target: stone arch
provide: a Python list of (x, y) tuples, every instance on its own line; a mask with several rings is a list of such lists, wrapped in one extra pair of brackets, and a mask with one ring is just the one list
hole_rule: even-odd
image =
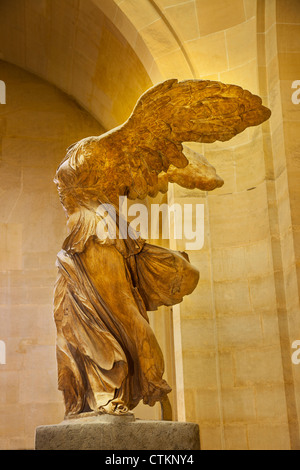
[[(138, 33), (138, 39), (135, 46), (138, 46), (137, 53), (139, 53), (139, 44), (144, 44), (150, 54), (153, 58), (153, 64), (151, 67), (151, 76), (155, 83), (162, 80), (175, 77), (181, 79), (196, 78), (196, 73), (188, 51), (184, 42), (180, 29), (174, 20), (176, 16), (169, 15), (165, 7), (164, 3), (156, 0), (140, 0), (136, 1), (126, 0), (119, 4), (120, 11), (119, 15), (124, 15), (127, 19), (134, 27)], [(144, 51), (142, 49), (140, 59), (143, 60)], [(122, 23), (120, 26), (122, 31)]]
[(0, 58), (16, 65), (48, 81), (72, 97), (89, 112), (108, 130), (120, 124), (128, 118), (138, 97), (151, 86), (154, 80), (150, 75), (151, 70), (155, 71), (153, 59), (134, 27), (120, 10), (113, 0), (98, 1), (94, 0), (63, 2), (48, 0), (37, 2), (33, 0), (21, 2), (16, 10), (14, 2), (4, 0), (0, 6), (2, 25), (0, 35)]

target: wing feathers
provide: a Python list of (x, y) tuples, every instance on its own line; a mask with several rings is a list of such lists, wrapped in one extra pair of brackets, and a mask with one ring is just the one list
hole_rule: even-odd
[[(182, 153), (182, 141), (192, 141), (206, 143), (211, 143), (218, 140), (223, 141), (229, 140), (234, 136), (243, 131), (248, 127), (258, 125), (270, 117), (270, 111), (262, 105), (262, 100), (248, 91), (234, 85), (226, 85), (218, 82), (191, 80), (180, 82), (173, 80), (169, 80), (150, 90), (142, 96), (126, 126), (129, 132), (136, 131), (142, 126), (145, 134), (140, 133), (142, 141), (146, 141), (148, 147), (158, 150), (157, 145), (164, 141), (164, 148), (173, 147), (169, 152), (170, 164), (187, 164)], [(173, 160), (175, 147), (177, 148), (177, 162)], [(153, 145), (150, 141), (155, 137)]]
[[(152, 195), (165, 188), (165, 179), (157, 178), (161, 172), (167, 172), (171, 164), (178, 169), (187, 167), (189, 162), (183, 152), (183, 142), (212, 143), (216, 141), (227, 141), (251, 126), (256, 126), (267, 120), (271, 114), (270, 110), (263, 106), (261, 98), (235, 85), (227, 85), (219, 82), (203, 80), (190, 80), (178, 82), (175, 78), (159, 84), (144, 93), (138, 101), (130, 118), (121, 126), (97, 138), (87, 139), (84, 147), (76, 146), (70, 149), (69, 163), (74, 170), (79, 166), (85, 165), (91, 181), (85, 181), (96, 194), (99, 190), (109, 198), (116, 200), (119, 194), (126, 194), (133, 198), (145, 198), (148, 193)], [(200, 184), (205, 188), (205, 177)], [(73, 192), (77, 184), (73, 181)], [(176, 174), (178, 182), (182, 179)], [(193, 182), (196, 188), (198, 182)], [(210, 184), (208, 190), (214, 185)], [(191, 173), (189, 168), (189, 178)]]

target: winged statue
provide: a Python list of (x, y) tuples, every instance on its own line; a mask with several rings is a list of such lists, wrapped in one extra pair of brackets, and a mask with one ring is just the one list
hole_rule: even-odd
[(150, 325), (147, 312), (156, 310), (161, 306), (171, 306), (179, 303), (196, 288), (199, 280), (199, 271), (189, 263), (188, 254), (149, 244), (139, 236), (101, 239), (97, 236), (97, 227), (102, 216), (97, 209), (100, 204), (109, 204), (116, 209), (116, 228), (121, 231), (122, 215), (118, 209), (120, 196), (133, 200), (156, 196), (159, 192), (166, 193), (170, 182), (188, 189), (213, 190), (224, 183), (204, 157), (187, 158), (188, 153), (184, 151), (184, 143), (194, 142), (207, 143), (229, 140), (249, 127), (259, 125), (270, 117), (271, 111), (262, 105), (261, 98), (238, 86), (203, 80), (180, 81), (173, 79), (156, 85), (141, 96), (128, 120), (122, 125), (100, 136), (86, 138), (72, 145), (57, 170), (55, 179), (61, 202), (66, 214), (69, 233), (57, 258), (58, 274), (54, 297), (54, 314), (57, 330), (58, 387), (63, 393), (67, 416), (91, 412), (122, 415), (136, 407), (140, 401), (151, 406), (158, 402), (165, 403), (171, 388), (164, 379), (164, 358)]

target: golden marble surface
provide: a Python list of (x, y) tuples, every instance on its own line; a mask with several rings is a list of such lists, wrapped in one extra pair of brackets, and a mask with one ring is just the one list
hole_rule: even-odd
[[(141, 97), (129, 119), (121, 126), (99, 137), (86, 138), (70, 147), (65, 159), (58, 168), (55, 180), (61, 200), (67, 215), (70, 232), (57, 259), (59, 273), (55, 293), (55, 317), (57, 329), (57, 350), (59, 389), (63, 391), (67, 416), (91, 411), (112, 414), (125, 414), (141, 401), (152, 406), (158, 401), (163, 404), (166, 416), (170, 416), (169, 404), (166, 398), (171, 389), (164, 379), (164, 358), (149, 323), (147, 311), (156, 309), (162, 305), (171, 306), (179, 303), (196, 288), (200, 272), (190, 264), (187, 254), (148, 244), (144, 239), (121, 238), (104, 242), (97, 239), (97, 225), (101, 217), (97, 211), (99, 204), (108, 203), (117, 209), (119, 196), (135, 199), (142, 199), (168, 190), (168, 182), (174, 182), (187, 189), (200, 189), (209, 191), (222, 186), (223, 181), (206, 159), (192, 154), (189, 161), (183, 152), (183, 142), (198, 142), (209, 143), (229, 140), (249, 127), (259, 125), (270, 117), (270, 111), (263, 106), (260, 98), (237, 86), (210, 81), (192, 80), (182, 81), (168, 80), (149, 90)], [(121, 218), (118, 212), (117, 224), (120, 231)]]

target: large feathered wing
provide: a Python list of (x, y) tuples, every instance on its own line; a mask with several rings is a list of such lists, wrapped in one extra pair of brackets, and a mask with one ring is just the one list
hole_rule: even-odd
[[(271, 114), (270, 110), (262, 105), (261, 98), (238, 86), (224, 84), (219, 82), (203, 80), (189, 80), (179, 82), (175, 79), (166, 81), (148, 90), (139, 100), (129, 119), (121, 126), (99, 137), (88, 138), (72, 146), (67, 156), (70, 166), (74, 171), (83, 166), (85, 170), (77, 182), (77, 186), (82, 190), (85, 186), (104, 195), (107, 200), (113, 200), (119, 195), (127, 195), (130, 199), (144, 198), (148, 195), (154, 195), (159, 191), (167, 190), (164, 183), (169, 177), (160, 177), (168, 172), (170, 166), (180, 169), (186, 168), (189, 162), (183, 152), (183, 142), (212, 143), (216, 141), (227, 141), (251, 126), (256, 126), (267, 120)], [(209, 185), (200, 170), (198, 181), (194, 182), (194, 187), (210, 190), (220, 185), (220, 178), (216, 178), (215, 187), (210, 181)], [(179, 184), (184, 185), (184, 171), (181, 178), (177, 177)], [(187, 173), (191, 176), (192, 167)]]

